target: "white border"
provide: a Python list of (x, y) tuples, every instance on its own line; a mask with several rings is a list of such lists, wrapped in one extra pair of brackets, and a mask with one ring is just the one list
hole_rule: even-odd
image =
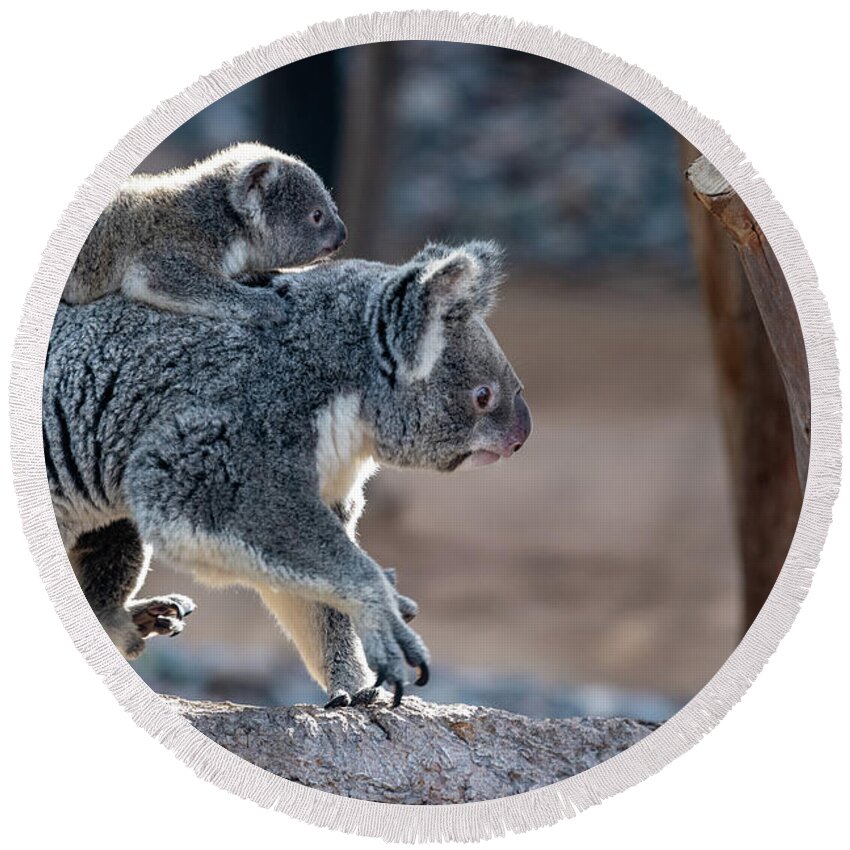
[[(691, 747), (739, 700), (789, 627), (806, 592), (824, 540), (838, 486), (840, 457), (838, 373), (832, 326), (808, 256), (787, 216), (725, 133), (644, 72), (585, 43), (546, 29), (501, 18), (440, 12), (410, 12), (363, 16), (317, 26), (237, 58), (166, 102), (125, 137), (78, 192), (49, 243), (27, 300), (14, 354), (11, 396), (13, 468), (25, 532), (50, 596), (74, 643), (140, 725), (167, 745), (203, 777), (232, 792), (311, 823), (396, 840), (480, 839), (512, 830), (517, 832), (560, 820), (642, 780)], [(482, 43), (522, 50), (571, 65), (621, 89), (654, 111), (701, 149), (724, 174), (756, 216), (777, 255), (800, 313), (811, 373), (813, 430), (809, 480), (800, 523), (785, 565), (768, 602), (744, 640), (699, 695), (655, 733), (622, 754), (582, 774), (540, 790), (491, 802), (437, 807), (415, 807), (362, 802), (320, 792), (274, 776), (223, 750), (166, 707), (114, 650), (82, 596), (60, 542), (46, 485), (41, 442), (41, 384), (44, 358), (52, 320), (67, 273), (89, 229), (112, 194), (142, 158), (189, 117), (233, 89), (277, 67), (320, 52), (357, 44), (396, 39), (436, 39)]]

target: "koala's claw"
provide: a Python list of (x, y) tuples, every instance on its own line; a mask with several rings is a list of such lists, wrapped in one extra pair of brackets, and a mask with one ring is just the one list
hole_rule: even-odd
[[(396, 682), (394, 686), (394, 694), (392, 702), (392, 707), (395, 708), (399, 707), (402, 701), (404, 693), (404, 685), (400, 682)], [(383, 675), (379, 675), (374, 688), (377, 691), (383, 683), (384, 679)]]
[[(418, 675), (413, 684), (422, 687), (428, 683), (430, 675), (428, 664), (423, 662), (416, 668)], [(399, 707), (402, 701), (404, 694), (404, 683), (396, 681), (394, 685), (394, 691), (392, 703), (393, 708)], [(374, 688), (368, 689), (376, 695), (385, 678), (383, 675), (379, 675)]]

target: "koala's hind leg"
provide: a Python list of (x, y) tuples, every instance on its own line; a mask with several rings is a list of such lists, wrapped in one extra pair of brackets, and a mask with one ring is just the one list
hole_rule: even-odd
[(145, 637), (155, 634), (176, 634), (183, 630), (183, 618), (194, 610), (194, 603), (186, 597), (176, 594), (148, 599), (136, 599), (135, 595), (143, 583), (147, 570), (147, 557), (136, 527), (128, 520), (119, 520), (103, 528), (81, 535), (68, 554), (84, 595), (107, 634), (122, 654), (129, 659), (137, 658), (145, 648)]
[(312, 677), (329, 695), (329, 706), (344, 706), (355, 702), (364, 703), (371, 702), (378, 692), (370, 686), (374, 683), (374, 675), (369, 669), (360, 641), (348, 616), (326, 605), (310, 601), (291, 593), (269, 589), (261, 592), (262, 601), (274, 615), (282, 629), (292, 640)]

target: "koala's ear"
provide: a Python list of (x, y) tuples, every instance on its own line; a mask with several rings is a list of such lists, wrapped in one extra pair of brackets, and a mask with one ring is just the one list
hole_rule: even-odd
[(427, 378), (444, 350), (446, 326), (467, 321), (474, 315), (484, 315), (494, 303), (499, 277), (501, 252), (491, 243), (470, 243), (459, 248), (440, 245), (429, 245), (408, 264), (398, 269), (397, 273), (381, 290), (379, 300), (375, 302), (370, 323), (382, 373), (393, 382), (398, 378), (408, 382)]
[(423, 264), (433, 260), (445, 258), (456, 250), (454, 247), (443, 243), (433, 242), (428, 242), (410, 260), (410, 264)]
[[(502, 279), (502, 261), (503, 253), (500, 247), (492, 242), (475, 241), (467, 243), (455, 249), (446, 249), (445, 246), (426, 246), (437, 255), (426, 264), (422, 274), (422, 279), (429, 292), (437, 310), (447, 321), (468, 319), (472, 314), (485, 316), (494, 306), (498, 289)], [(438, 252), (443, 247), (443, 254)]]
[(500, 245), (492, 241), (475, 241), (466, 244), (463, 249), (474, 257), (478, 265), (479, 274), (476, 285), (475, 300), (475, 308), (478, 313), (487, 314), (495, 304), (499, 288), (504, 278), (504, 252)]
[(231, 189), (231, 199), (235, 208), (243, 212), (247, 217), (252, 218), (259, 214), (263, 207), (269, 186), (279, 176), (281, 167), (280, 160), (272, 157), (262, 157), (245, 162), (237, 169)]

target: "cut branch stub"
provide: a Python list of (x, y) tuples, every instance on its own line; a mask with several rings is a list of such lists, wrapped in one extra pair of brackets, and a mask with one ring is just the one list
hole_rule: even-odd
[(697, 199), (719, 221), (730, 238), (739, 257), (776, 359), (787, 397), (792, 427), (796, 465), (801, 491), (805, 489), (809, 458), (811, 418), (810, 385), (805, 345), (794, 301), (777, 259), (763, 232), (742, 200), (724, 177), (704, 156), (700, 156), (687, 170), (686, 175)]

